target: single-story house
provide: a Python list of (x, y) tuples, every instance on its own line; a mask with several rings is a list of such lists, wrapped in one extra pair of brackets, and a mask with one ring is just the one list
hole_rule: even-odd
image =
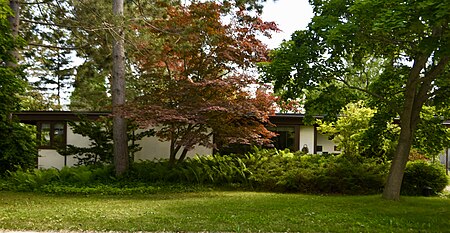
[[(29, 112), (19, 112), (14, 114), (22, 122), (28, 124), (36, 125), (41, 144), (38, 149), (39, 153), (38, 162), (38, 168), (49, 168), (53, 167), (59, 169), (65, 166), (74, 166), (78, 161), (72, 156), (62, 156), (57, 152), (56, 147), (70, 144), (79, 147), (88, 147), (90, 143), (89, 139), (73, 132), (67, 121), (77, 121), (81, 115), (88, 119), (97, 119), (102, 116), (107, 116), (111, 114), (107, 112), (81, 112), (59, 111), (31, 111)], [(274, 147), (281, 149), (289, 148), (292, 151), (296, 151), (306, 147), (309, 153), (339, 153), (336, 146), (328, 137), (317, 132), (316, 126), (306, 125), (303, 123), (304, 114), (276, 114), (269, 119), (276, 126), (269, 128), (279, 134), (274, 141)], [(162, 158), (168, 158), (169, 150), (169, 142), (160, 142), (157, 137), (147, 137), (137, 142), (143, 149), (135, 153), (135, 160), (150, 160)], [(197, 155), (208, 155), (213, 153), (213, 149), (200, 146), (196, 146), (194, 150), (188, 152), (188, 156), (191, 157)]]
[[(77, 160), (71, 156), (62, 156), (56, 150), (57, 145), (59, 146), (72, 145), (80, 147), (87, 147), (91, 144), (89, 139), (73, 132), (67, 121), (76, 121), (80, 119), (80, 115), (88, 119), (95, 120), (102, 116), (109, 116), (110, 112), (82, 112), (60, 111), (30, 111), (28, 112), (19, 112), (14, 114), (23, 123), (35, 125), (37, 129), (41, 144), (38, 149), (39, 156), (37, 164), (39, 168), (60, 168), (77, 164)], [(308, 125), (304, 124), (304, 114), (280, 114), (282, 113), (271, 116), (270, 120), (275, 126), (268, 128), (279, 135), (274, 139), (273, 146), (278, 149), (283, 149), (288, 148), (292, 151), (298, 151), (307, 148), (309, 153), (315, 154), (330, 153), (340, 153), (335, 143), (325, 135), (320, 134), (315, 126)], [(169, 150), (169, 142), (160, 142), (157, 137), (147, 137), (135, 142), (143, 148), (134, 154), (135, 161), (144, 160), (150, 160), (162, 158), (168, 158)], [(212, 148), (198, 146), (193, 150), (188, 152), (188, 157), (192, 157), (196, 155), (208, 155), (214, 152)], [(447, 172), (450, 164), (449, 157), (450, 149), (446, 148), (439, 156), (440, 162), (446, 165)], [(442, 123), (450, 128), (450, 119)]]

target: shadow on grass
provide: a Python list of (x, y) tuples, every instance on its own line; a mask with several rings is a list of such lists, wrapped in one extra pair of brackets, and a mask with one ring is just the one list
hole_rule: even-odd
[(210, 191), (208, 192), (178, 193), (144, 194), (119, 196), (97, 195), (58, 195), (0, 192), (0, 218), (5, 229), (48, 230), (62, 230), (131, 231), (175, 231), (254, 232), (258, 231), (269, 232), (377, 232), (444, 232), (450, 229), (448, 218), (450, 214), (450, 199), (435, 197), (402, 197), (400, 202), (385, 201), (379, 195), (365, 196), (329, 196), (248, 192), (232, 192)]

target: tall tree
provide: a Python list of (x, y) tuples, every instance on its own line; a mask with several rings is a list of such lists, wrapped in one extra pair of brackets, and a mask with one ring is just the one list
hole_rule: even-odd
[[(360, 90), (371, 95), (376, 101), (378, 108), (387, 121), (399, 115), (401, 131), (395, 154), (383, 195), (387, 199), (398, 200), (404, 171), (416, 129), (420, 120), (420, 113), (424, 105), (434, 105), (439, 108), (447, 105), (449, 88), (450, 32), (450, 3), (436, 0), (414, 1), (379, 0), (363, 0), (359, 1), (347, 0), (317, 1), (311, 0), (311, 4), (314, 8), (315, 15), (307, 31), (298, 32), (293, 39), (295, 45), (289, 50), (298, 52), (286, 62), (279, 62), (285, 66), (273, 66), (269, 64), (262, 69), (266, 72), (266, 79), (275, 81), (275, 87), (291, 91), (299, 96), (306, 90), (337, 81), (351, 88)], [(366, 88), (354, 87), (346, 78), (354, 76), (355, 71), (365, 68), (364, 60), (368, 57), (383, 59), (382, 69), (374, 82)], [(274, 61), (280, 53), (287, 50), (279, 50), (274, 53)], [(361, 69), (354, 69), (355, 65)]]
[[(256, 82), (250, 71), (256, 62), (266, 59), (266, 46), (254, 36), (259, 33), (266, 35), (277, 29), (275, 24), (261, 21), (257, 16), (253, 16), (243, 8), (237, 7), (234, 2), (220, 3), (212, 1), (192, 1), (186, 5), (165, 5), (167, 17), (146, 21), (143, 26), (135, 25), (141, 36), (135, 56), (140, 70), (139, 84), (142, 91), (123, 113), (133, 119), (143, 127), (157, 127), (156, 135), (162, 140), (170, 142), (170, 164), (183, 161), (188, 151), (198, 145), (213, 147), (215, 143), (227, 144), (232, 143), (267, 143), (273, 134), (264, 127), (269, 115), (273, 110), (273, 99), (261, 89), (251, 92), (249, 87)], [(224, 18), (228, 19), (229, 23), (224, 23)], [(211, 141), (214, 134), (215, 142)]]
[[(19, 35), (20, 14), (20, 5), (19, 0), (10, 0), (9, 2), (9, 6), (12, 11), (12, 14), (8, 14), (8, 16), (7, 17), (11, 27), (11, 34), (15, 40), (16, 39), (17, 39)], [(11, 67), (15, 67), (17, 66), (17, 62), (19, 59), (19, 53), (17, 49), (18, 48), (15, 48), (9, 51), (13, 58), (12, 60), (8, 61), (7, 62), (7, 66)]]
[(114, 18), (116, 27), (115, 34), (113, 37), (113, 54), (112, 77), (112, 82), (111, 86), (112, 90), (113, 125), (113, 138), (114, 146), (113, 150), (114, 156), (114, 162), (116, 175), (121, 176), (128, 170), (129, 164), (127, 138), (127, 126), (126, 119), (118, 113), (119, 108), (125, 104), (125, 62), (124, 39), (123, 10), (124, 4), (123, 0), (113, 0), (113, 13), (116, 17)]
[(74, 83), (73, 87), (74, 89), (70, 97), (70, 104), (69, 106), (72, 111), (105, 111), (110, 109), (111, 103), (111, 98), (107, 95), (109, 88), (107, 85), (106, 80), (109, 75), (106, 70), (104, 70), (96, 65), (94, 61), (89, 61), (87, 60), (77, 68), (77, 72)]
[(62, 107), (62, 102), (65, 102), (74, 78), (73, 51), (74, 49), (70, 27), (74, 25), (69, 20), (70, 10), (72, 7), (69, 2), (53, 1), (43, 1), (39, 2), (29, 1), (21, 1), (21, 16), (22, 23), (20, 30), (22, 36), (26, 39), (27, 43), (25, 48), (21, 52), (24, 58), (21, 62), (26, 66), (25, 71), (30, 82), (34, 88), (44, 95), (46, 99), (54, 101), (55, 110), (60, 110)]
[(2, 175), (7, 171), (14, 171), (15, 169), (22, 168), (26, 169), (34, 167), (37, 156), (36, 146), (32, 130), (24, 126), (11, 117), (12, 111), (17, 111), (20, 107), (20, 102), (19, 95), (24, 92), (26, 83), (22, 79), (20, 75), (21, 70), (17, 63), (18, 59), (18, 54), (16, 49), (19, 44), (20, 38), (14, 30), (18, 25), (16, 20), (10, 20), (16, 14), (10, 9), (6, 0), (0, 0), (0, 139), (0, 175)]

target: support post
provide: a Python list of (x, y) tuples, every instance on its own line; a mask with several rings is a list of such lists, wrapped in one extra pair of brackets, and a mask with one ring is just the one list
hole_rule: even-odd
[(445, 161), (446, 167), (446, 173), (448, 176), (449, 172), (449, 163), (448, 159), (449, 155), (449, 148), (446, 148), (446, 157)]

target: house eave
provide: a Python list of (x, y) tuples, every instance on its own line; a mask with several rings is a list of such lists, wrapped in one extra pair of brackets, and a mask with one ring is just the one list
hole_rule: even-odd
[(84, 117), (91, 120), (95, 120), (103, 116), (104, 117), (110, 116), (112, 112), (86, 112), (64, 111), (22, 111), (20, 112), (15, 112), (11, 115), (18, 118), (20, 122), (30, 124), (35, 124), (39, 121), (75, 121), (79, 120)]

